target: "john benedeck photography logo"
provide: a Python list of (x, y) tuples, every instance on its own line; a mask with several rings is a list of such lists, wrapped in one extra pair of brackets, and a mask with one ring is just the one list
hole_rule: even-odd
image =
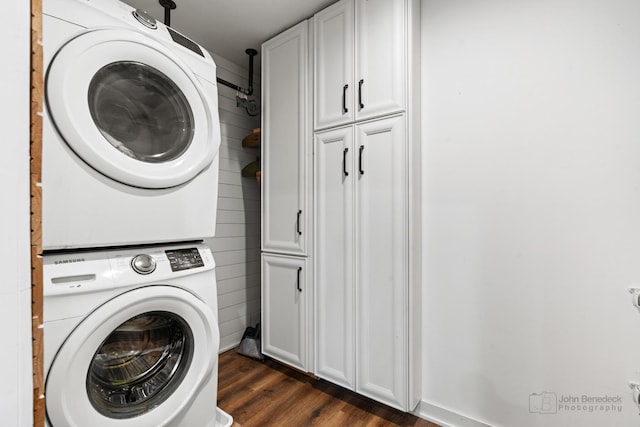
[(583, 394), (579, 395), (557, 394), (553, 392), (542, 391), (544, 392), (530, 394), (529, 399), (529, 410), (531, 413), (548, 414), (554, 414), (564, 412), (576, 412), (599, 413), (622, 412), (622, 396), (616, 395), (591, 395)]

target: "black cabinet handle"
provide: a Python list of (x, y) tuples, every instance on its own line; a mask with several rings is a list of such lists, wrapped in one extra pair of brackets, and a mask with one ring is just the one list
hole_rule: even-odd
[(348, 109), (346, 105), (346, 92), (348, 88), (348, 84), (345, 84), (343, 87), (342, 99), (343, 107), (343, 114), (348, 112)]
[(359, 149), (359, 170), (361, 176), (362, 174), (363, 176), (364, 172), (362, 165), (362, 156), (364, 149), (364, 145), (361, 145)]
[(301, 279), (301, 275), (302, 267), (298, 267), (297, 274), (297, 289), (299, 292), (303, 292), (302, 291), (300, 283)]
[(364, 104), (362, 102), (362, 88), (364, 81), (362, 78), (359, 82), (358, 92), (359, 104), (359, 108), (362, 109), (364, 108)]
[(348, 148), (345, 148), (343, 152), (343, 172), (344, 176), (348, 176), (349, 174), (346, 168), (346, 159), (348, 151)]
[(302, 233), (300, 229), (300, 220), (302, 212), (302, 210), (299, 210), (297, 213), (297, 222), (296, 227), (298, 235), (302, 235)]

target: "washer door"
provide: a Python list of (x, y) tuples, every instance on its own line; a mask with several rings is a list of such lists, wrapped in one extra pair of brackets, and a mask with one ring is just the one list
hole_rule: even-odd
[(59, 350), (49, 371), (46, 384), (46, 398), (47, 414), (52, 426), (95, 427), (163, 426), (182, 416), (204, 384), (210, 379), (215, 367), (219, 345), (219, 334), (215, 315), (207, 305), (189, 292), (171, 286), (158, 285), (137, 289), (118, 296), (98, 308), (76, 327)]
[(127, 185), (145, 188), (166, 188), (180, 185), (193, 178), (209, 165), (217, 153), (220, 143), (220, 135), (217, 111), (211, 111), (210, 105), (217, 106), (217, 99), (208, 98), (197, 78), (180, 59), (160, 43), (138, 32), (124, 29), (100, 29), (81, 34), (64, 45), (52, 60), (46, 77), (46, 99), (51, 118), (66, 143), (87, 164), (107, 177)]

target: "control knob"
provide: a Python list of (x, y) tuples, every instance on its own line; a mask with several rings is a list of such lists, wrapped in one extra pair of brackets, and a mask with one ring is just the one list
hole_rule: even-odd
[(134, 256), (131, 262), (131, 266), (134, 271), (139, 274), (144, 275), (152, 273), (156, 268), (156, 263), (155, 259), (151, 256), (146, 254), (141, 254)]
[(150, 14), (145, 11), (141, 9), (137, 9), (133, 12), (132, 12), (134, 17), (142, 24), (146, 27), (152, 29), (157, 29), (157, 25), (156, 21)]

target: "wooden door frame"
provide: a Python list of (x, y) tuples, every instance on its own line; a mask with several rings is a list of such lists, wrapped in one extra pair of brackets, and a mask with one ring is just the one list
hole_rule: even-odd
[(32, 313), (33, 367), (33, 427), (44, 427), (45, 413), (44, 365), (43, 350), (43, 287), (42, 264), (42, 206), (41, 177), (42, 143), (42, 116), (44, 104), (43, 54), (42, 43), (42, 0), (31, 0), (31, 85), (30, 118), (31, 123), (30, 134), (30, 153), (31, 235), (30, 247), (31, 251)]

